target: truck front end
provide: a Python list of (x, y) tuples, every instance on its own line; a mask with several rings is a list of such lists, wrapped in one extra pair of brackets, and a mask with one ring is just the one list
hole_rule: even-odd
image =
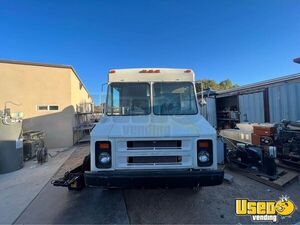
[(192, 70), (168, 69), (125, 69), (110, 71), (105, 115), (91, 132), (90, 170), (84, 173), (86, 186), (119, 187), (127, 188), (132, 187), (195, 187), (217, 185), (222, 184), (224, 173), (217, 168), (216, 130), (200, 115), (196, 97), (194, 74)]

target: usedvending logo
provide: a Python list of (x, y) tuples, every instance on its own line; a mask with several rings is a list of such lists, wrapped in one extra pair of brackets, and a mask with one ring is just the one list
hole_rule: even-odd
[(255, 222), (278, 222), (280, 216), (282, 218), (289, 217), (293, 214), (296, 209), (296, 206), (292, 200), (290, 200), (288, 196), (281, 196), (278, 201), (271, 200), (269, 201), (262, 201), (243, 199), (236, 199), (236, 215), (239, 216), (250, 216), (252, 221)]

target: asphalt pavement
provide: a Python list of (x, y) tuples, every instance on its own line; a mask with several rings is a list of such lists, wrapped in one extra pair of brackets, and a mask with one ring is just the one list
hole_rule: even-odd
[[(104, 190), (100, 188), (87, 188), (79, 192), (70, 192), (66, 188), (54, 187), (49, 182), (21, 215), (16, 222), (18, 224), (129, 224), (174, 224), (248, 224), (252, 222), (248, 216), (235, 216), (235, 198), (262, 199), (272, 199), (277, 200), (283, 194), (287, 194), (300, 207), (300, 183), (298, 181), (290, 185), (283, 191), (279, 191), (249, 179), (237, 173), (229, 171), (234, 178), (232, 184), (225, 183), (221, 185), (213, 187), (204, 187), (198, 194), (189, 189), (159, 189), (145, 190), (141, 189), (121, 190)], [(80, 161), (87, 152), (87, 148), (83, 148), (75, 151), (56, 176), (56, 177), (61, 175), (65, 171)], [(300, 214), (298, 210), (291, 217), (280, 221), (280, 223), (294, 224), (300, 221)]]

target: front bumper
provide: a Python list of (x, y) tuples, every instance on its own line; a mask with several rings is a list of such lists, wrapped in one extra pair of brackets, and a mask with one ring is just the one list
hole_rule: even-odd
[(186, 187), (209, 186), (218, 185), (223, 182), (224, 175), (224, 171), (215, 170), (211, 171), (195, 170), (152, 170), (134, 171), (127, 170), (123, 171), (104, 171), (96, 172), (86, 171), (84, 175), (85, 183), (88, 186), (115, 187), (127, 188), (138, 187), (147, 187), (151, 188), (156, 187), (172, 187), (177, 188)]

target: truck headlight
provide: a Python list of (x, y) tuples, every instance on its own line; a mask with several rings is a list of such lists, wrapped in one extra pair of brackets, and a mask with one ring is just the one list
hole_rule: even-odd
[(111, 142), (109, 141), (97, 141), (95, 144), (95, 163), (97, 168), (111, 168), (112, 164), (112, 161), (111, 156), (112, 158), (111, 151)]
[(100, 152), (99, 158), (99, 162), (102, 164), (109, 164), (111, 162), (111, 158), (110, 154), (106, 152), (102, 152), (101, 154)]
[(198, 140), (197, 143), (197, 163), (199, 167), (204, 167), (211, 166), (213, 163), (213, 144), (212, 140)]
[(201, 163), (205, 163), (209, 161), (209, 157), (210, 157), (208, 152), (206, 151), (200, 151), (198, 154), (198, 159)]

